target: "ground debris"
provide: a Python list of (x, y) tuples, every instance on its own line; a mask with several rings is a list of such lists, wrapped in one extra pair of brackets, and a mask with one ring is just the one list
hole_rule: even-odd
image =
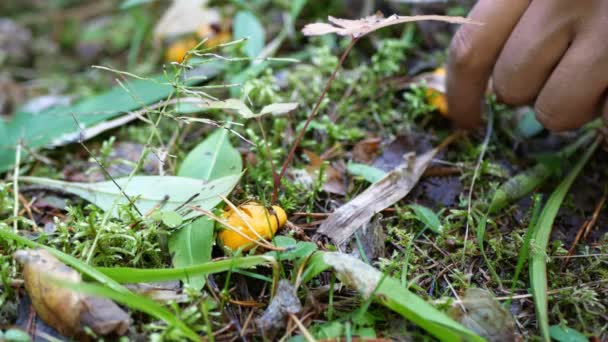
[(274, 297), (264, 312), (263, 315), (256, 320), (258, 326), (264, 331), (281, 328), (285, 325), (285, 317), (291, 314), (297, 314), (301, 311), (302, 307), (294, 288), (288, 280), (283, 279), (279, 281), (276, 295)]
[(464, 326), (468, 328), (490, 341), (516, 341), (515, 326), (515, 321), (509, 312), (503, 308), (499, 304), (488, 291), (478, 288), (471, 288), (466, 291), (462, 301), (462, 305), (466, 310), (466, 312), (462, 312), (459, 306), (452, 309), (452, 315)]
[(348, 241), (355, 231), (368, 222), (377, 213), (385, 209), (405, 197), (416, 184), (438, 151), (438, 149), (434, 149), (417, 157), (413, 154), (407, 155), (405, 162), (386, 175), (384, 178), (373, 184), (362, 193), (338, 209), (327, 218), (317, 231), (317, 235), (324, 235), (330, 238), (336, 245), (340, 245)]
[(62, 263), (49, 252), (41, 249), (33, 250), (19, 250), (14, 253), (14, 257), (24, 268), (23, 272), (25, 287), (30, 297), (33, 306), (38, 316), (64, 336), (76, 336), (83, 332), (83, 327), (88, 327), (97, 334), (102, 335), (114, 334), (122, 335), (126, 333), (130, 323), (129, 315), (113, 302), (107, 299), (84, 295), (61, 286), (58, 281), (77, 283), (82, 281), (80, 274), (66, 265)]

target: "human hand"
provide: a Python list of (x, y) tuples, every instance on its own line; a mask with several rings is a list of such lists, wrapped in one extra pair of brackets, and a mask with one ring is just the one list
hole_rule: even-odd
[(500, 102), (512, 105), (534, 104), (537, 119), (548, 129), (557, 131), (577, 128), (599, 115), (608, 116), (608, 9), (608, 1), (604, 0), (479, 0), (468, 17), (484, 25), (465, 25), (460, 28), (451, 43), (448, 62), (447, 93), (449, 116), (462, 128), (473, 128), (481, 122), (482, 102), (490, 75), (494, 91)]

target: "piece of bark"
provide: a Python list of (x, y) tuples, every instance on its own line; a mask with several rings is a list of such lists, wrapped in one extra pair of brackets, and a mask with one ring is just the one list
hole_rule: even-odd
[(317, 238), (321, 235), (327, 236), (338, 246), (348, 241), (357, 229), (368, 223), (375, 214), (394, 204), (407, 195), (416, 184), (439, 150), (437, 148), (418, 156), (413, 154), (405, 155), (405, 162), (387, 174), (384, 178), (373, 184), (362, 193), (338, 209), (326, 219), (317, 231)]

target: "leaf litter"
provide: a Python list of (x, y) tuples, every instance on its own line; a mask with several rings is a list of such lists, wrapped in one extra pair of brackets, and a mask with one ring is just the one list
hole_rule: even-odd
[[(453, 273), (449, 273), (449, 277), (443, 276), (448, 285), (440, 279), (432, 279), (432, 283), (428, 285), (429, 277), (423, 276), (418, 272), (412, 275), (406, 273), (401, 275), (401, 283), (386, 274), (392, 272), (392, 266), (387, 266), (384, 260), (379, 260), (373, 265), (377, 265), (382, 269), (381, 271), (369, 265), (370, 262), (378, 257), (382, 258), (383, 256), (387, 257), (386, 252), (378, 249), (375, 247), (387, 247), (381, 242), (385, 241), (389, 241), (381, 234), (386, 227), (382, 215), (373, 215), (383, 209), (375, 210), (371, 215), (371, 222), (369, 218), (364, 220), (365, 224), (359, 226), (363, 228), (355, 227), (353, 232), (343, 239), (351, 242), (352, 250), (359, 249), (359, 254), (353, 252), (352, 255), (357, 255), (364, 261), (350, 258), (345, 255), (340, 253), (325, 253), (321, 251), (317, 251), (318, 247), (322, 250), (326, 248), (331, 248), (331, 246), (320, 244), (315, 244), (308, 242), (298, 241), (287, 236), (277, 236), (271, 241), (275, 246), (274, 250), (268, 254), (269, 258), (263, 262), (273, 265), (273, 274), (271, 279), (265, 273), (252, 270), (249, 266), (256, 265), (260, 263), (252, 263), (248, 266), (240, 267), (243, 264), (237, 264), (241, 260), (253, 260), (257, 257), (252, 255), (241, 257), (238, 254), (234, 255), (234, 261), (227, 259), (211, 261), (211, 256), (212, 250), (219, 251), (212, 247), (214, 239), (215, 223), (207, 217), (196, 219), (192, 221), (187, 218), (185, 221), (177, 212), (182, 210), (191, 208), (192, 202), (195, 198), (191, 197), (182, 202), (181, 206), (177, 206), (177, 208), (171, 208), (173, 204), (167, 205), (169, 200), (166, 195), (162, 200), (155, 196), (152, 201), (156, 204), (151, 208), (158, 209), (159, 216), (150, 215), (151, 221), (145, 224), (157, 225), (166, 230), (162, 233), (170, 233), (170, 244), (171, 256), (173, 260), (174, 269), (111, 269), (107, 268), (103, 271), (118, 277), (122, 277), (123, 280), (136, 277), (166, 277), (164, 279), (169, 279), (183, 278), (182, 280), (185, 286), (184, 289), (188, 288), (193, 288), (200, 294), (209, 294), (205, 289), (204, 293), (199, 290), (204, 286), (207, 274), (217, 272), (223, 272), (228, 271), (225, 288), (221, 293), (221, 297), (222, 309), (216, 312), (226, 316), (226, 320), (234, 327), (237, 328), (239, 336), (248, 327), (250, 328), (253, 321), (251, 318), (255, 317), (253, 311), (249, 313), (247, 319), (241, 319), (245, 312), (239, 312), (248, 306), (253, 301), (239, 301), (237, 297), (242, 296), (251, 296), (252, 291), (258, 287), (255, 281), (243, 281), (244, 277), (248, 277), (257, 278), (258, 281), (268, 282), (272, 281), (274, 285), (279, 284), (276, 293), (273, 293), (273, 298), (268, 308), (269, 312), (272, 308), (282, 307), (278, 302), (288, 302), (291, 300), (299, 301), (296, 291), (303, 285), (305, 289), (309, 285), (314, 286), (318, 285), (327, 286), (325, 275), (321, 275), (319, 284), (317, 282), (306, 284), (300, 282), (300, 276), (306, 278), (311, 269), (331, 267), (335, 271), (338, 277), (343, 283), (353, 287), (361, 292), (364, 302), (362, 303), (361, 310), (367, 310), (368, 299), (373, 299), (377, 302), (389, 308), (415, 323), (441, 340), (452, 340), (456, 339), (479, 340), (479, 337), (452, 321), (444, 321), (445, 317), (441, 316), (441, 311), (433, 311), (433, 306), (428, 303), (430, 301), (423, 296), (427, 293), (429, 297), (434, 297), (440, 293), (444, 296), (447, 285), (453, 291), (452, 285), (449, 280), (456, 281), (455, 285), (459, 288), (470, 285), (470, 280), (467, 273), (465, 281), (458, 281), (452, 278)], [(226, 123), (226, 125), (208, 136), (202, 144), (209, 141), (214, 142), (206, 147), (212, 146), (212, 149), (199, 147), (195, 148), (186, 158), (181, 167), (184, 171), (180, 170), (176, 177), (191, 178), (195, 178), (207, 182), (212, 182), (216, 177), (220, 179), (228, 174), (241, 176), (242, 166), (240, 153), (229, 144), (227, 137), (228, 132), (233, 132)], [(390, 209), (385, 212), (393, 212), (393, 208), (387, 208), (398, 202), (402, 198), (408, 194), (413, 186), (418, 183), (419, 188), (424, 187), (425, 181), (420, 182), (421, 177), (432, 162), (432, 156), (430, 161), (421, 166), (416, 168), (417, 164), (422, 157), (427, 158), (425, 153), (408, 154), (409, 163), (403, 161), (403, 155), (408, 152), (412, 152), (412, 148), (400, 153), (396, 153), (392, 161), (397, 161), (389, 167), (385, 166), (386, 171), (375, 167), (371, 164), (379, 153), (378, 142), (381, 141), (377, 138), (372, 138), (368, 141), (364, 141), (356, 145), (352, 153), (353, 159), (359, 160), (360, 164), (355, 168), (350, 167), (352, 164), (349, 165), (349, 172), (362, 176), (373, 182), (382, 182), (381, 178), (385, 176), (385, 172), (389, 173), (388, 177), (398, 169), (403, 169), (407, 170), (413, 174), (408, 181), (403, 180), (402, 184), (396, 181), (393, 183), (388, 183), (383, 186), (388, 187), (395, 185), (400, 185), (404, 188), (396, 192), (403, 194), (401, 197), (396, 196), (386, 203), (379, 206), (379, 208)], [(193, 296), (201, 299), (197, 301), (197, 313), (201, 313), (205, 318), (197, 320), (197, 323), (191, 323), (195, 321), (189, 321), (188, 323), (179, 325), (177, 318), (161, 306), (154, 306), (147, 302), (141, 301), (139, 297), (121, 296), (119, 292), (105, 291), (109, 289), (100, 286), (94, 287), (97, 285), (89, 286), (86, 284), (83, 291), (102, 293), (106, 296), (114, 298), (134, 309), (138, 309), (165, 321), (169, 327), (176, 327), (175, 331), (180, 332), (191, 339), (197, 339), (196, 333), (192, 333), (187, 325), (193, 325), (197, 324), (197, 327), (204, 326), (197, 331), (202, 331), (208, 334), (213, 334), (219, 339), (226, 336), (222, 334), (222, 328), (209, 322), (221, 316), (215, 316), (210, 320), (204, 316), (208, 314), (205, 308), (210, 308), (214, 311), (214, 305), (207, 307), (208, 303), (207, 298), (200, 298), (192, 294), (195, 292), (189, 292), (189, 296)], [(252, 118), (259, 120), (261, 115), (270, 114), (274, 115), (280, 120), (284, 120), (285, 117), (279, 118), (277, 117), (289, 114), (288, 120), (290, 120), (296, 115), (295, 110), (298, 105), (293, 102), (278, 102), (262, 107), (262, 110), (257, 113), (253, 109), (250, 98), (245, 100), (240, 99), (218, 100), (218, 101), (206, 99), (198, 102), (199, 108), (195, 108), (200, 112), (205, 112), (209, 109), (223, 110), (228, 114), (233, 114), (235, 113), (245, 119)], [(359, 20), (352, 20), (329, 18), (332, 25), (322, 26), (324, 25), (308, 26), (315, 34), (321, 34), (324, 29), (328, 33), (336, 33), (344, 35), (348, 35), (355, 39), (357, 39), (368, 33), (380, 28), (385, 27), (393, 23), (410, 22), (413, 17), (405, 17), (393, 16), (386, 18), (377, 15)], [(455, 196), (449, 196), (451, 199), (442, 198), (438, 197), (433, 199), (435, 206), (438, 203), (450, 203), (444, 205), (448, 207), (446, 212), (447, 218), (444, 220), (442, 216), (440, 221), (439, 214), (430, 209), (419, 205), (410, 205), (405, 207), (413, 213), (406, 212), (407, 215), (414, 215), (416, 219), (420, 221), (425, 227), (434, 230), (442, 235), (447, 234), (452, 234), (455, 230), (452, 221), (456, 221), (456, 227), (458, 218), (457, 214), (458, 210), (453, 208), (459, 204), (453, 203), (458, 200), (453, 198)], [(259, 171), (260, 166), (269, 161), (261, 160), (256, 160), (257, 165), (251, 165), (251, 169), (247, 172), (251, 172), (253, 177), (259, 177), (256, 182), (257, 190), (252, 190), (252, 184), (248, 182), (243, 182), (237, 186), (238, 178), (234, 181), (234, 185), (228, 189), (226, 194), (217, 194), (217, 197), (224, 199), (229, 192), (237, 201), (245, 201), (237, 203), (247, 203), (248, 197), (253, 197), (258, 196), (263, 199), (265, 197), (264, 190), (264, 184), (263, 177), (268, 177)], [(319, 196), (313, 194), (309, 205), (306, 209), (306, 213), (312, 217), (324, 217), (331, 209), (339, 206), (340, 201), (327, 194), (322, 194)], [(134, 203), (133, 208), (137, 209), (147, 199), (148, 194), (147, 191), (154, 192), (150, 189), (146, 189), (143, 193), (137, 193), (117, 191), (113, 194), (112, 204), (110, 206), (104, 205), (101, 209), (106, 211), (106, 213), (113, 213), (115, 205), (119, 203), (124, 205), (128, 202)], [(482, 322), (474, 322), (469, 326), (470, 320), (463, 324), (474, 330), (479, 334), (483, 335), (487, 332), (490, 337), (492, 336), (491, 327), (488, 327), (488, 322), (483, 321), (489, 319), (483, 310), (494, 310), (488, 309), (491, 305), (489, 303), (483, 304), (487, 306), (479, 310), (481, 314), (476, 314), (474, 305), (470, 305), (465, 302), (471, 297), (466, 294), (464, 300), (461, 304), (466, 307), (468, 305), (468, 312), (471, 316), (478, 315), (473, 321), (478, 319)], [(297, 326), (301, 334), (310, 340), (315, 338), (307, 332), (308, 326), (312, 324), (311, 332), (315, 332), (314, 337), (321, 337), (316, 335), (317, 329), (312, 329), (318, 327), (314, 322), (314, 317), (311, 321), (305, 312), (302, 317), (295, 316), (291, 317), (287, 325), (287, 329), (293, 331), (293, 327)], [(334, 337), (339, 338), (343, 335), (349, 338), (354, 331), (356, 336), (363, 330), (358, 326), (360, 318), (356, 318), (351, 321), (349, 317), (346, 321), (338, 323), (343, 330)], [(272, 261), (273, 257), (284, 262), (288, 260), (293, 261), (294, 270), (291, 274), (295, 281), (296, 287), (292, 287), (286, 290), (282, 288), (286, 284), (290, 286), (291, 282), (283, 281), (277, 281), (279, 272), (283, 276), (290, 271), (289, 267), (283, 270), (284, 263), (276, 264), (276, 261)], [(256, 41), (254, 45), (254, 49), (248, 49), (247, 53), (251, 56), (256, 56), (261, 53), (261, 49), (264, 45), (265, 27), (258, 26), (258, 30), (262, 30), (263, 35), (256, 35)], [(214, 125), (217, 127), (221, 126), (221, 123), (214, 122), (208, 119), (192, 116), (187, 117), (183, 116), (178, 118), (180, 124), (205, 123)], [(253, 12), (240, 10), (239, 15), (234, 17), (242, 21), (237, 23), (243, 27), (248, 26), (245, 21), (255, 22), (260, 23)], [(338, 167), (339, 176), (343, 178), (339, 182), (346, 190), (341, 193), (347, 196), (354, 190), (353, 186), (360, 183), (354, 182), (346, 183), (344, 180), (344, 168)], [(271, 165), (274, 158), (276, 160), (274, 149), (278, 146), (282, 146), (286, 145), (276, 141), (264, 141), (270, 162)], [(322, 165), (324, 156), (316, 155), (314, 151), (310, 151), (304, 154), (315, 154), (310, 160), (315, 160), (315, 166), (322, 166), (318, 169), (325, 167), (335, 167), (337, 163), (332, 163), (328, 165)], [(433, 257), (432, 253), (425, 252), (421, 247), (418, 251), (423, 258), (429, 258), (435, 264), (431, 265), (431, 270), (437, 270), (442, 261), (437, 264), (437, 260)], [(307, 237), (302, 233), (304, 229), (291, 222), (287, 222), (288, 227), (292, 228), (292, 232), (296, 231), (299, 232), (297, 236), (298, 238)], [(275, 314), (276, 320), (274, 323), (285, 323), (286, 317), (290, 315), (290, 310), (283, 310), (284, 311), (280, 316)], [(178, 295), (179, 289), (174, 292), (169, 288), (167, 295), (177, 301), (184, 300), (184, 295)], [(365, 323), (363, 329), (371, 329), (371, 331), (359, 336), (365, 336), (378, 337), (373, 328), (373, 324)], [(212, 277), (210, 283), (211, 295), (220, 294), (220, 290)], [(73, 188), (75, 184), (64, 182), (54, 184), (54, 189), (65, 188)], [(395, 216), (390, 215), (388, 228), (391, 235), (391, 239), (396, 248), (399, 241), (394, 240), (395, 231), (391, 231), (390, 220), (394, 220)], [(210, 215), (214, 209), (216, 213), (221, 209), (221, 205), (219, 201), (218, 203), (213, 205), (208, 204), (209, 209), (205, 209)], [(425, 236), (426, 240), (435, 248), (441, 248), (434, 244), (440, 244), (442, 236), (438, 236), (437, 239), (432, 239)], [(76, 135), (71, 133), (63, 137), (66, 142), (71, 142), (75, 141)], [(231, 277), (236, 277), (238, 286), (235, 288), (230, 288), (229, 282)], [(280, 201), (284, 201), (287, 206), (293, 205), (291, 197), (280, 198)], [(331, 295), (336, 294), (338, 299), (344, 294), (339, 289), (334, 294), (333, 290), (333, 280), (330, 284), (332, 284)], [(415, 193), (408, 195), (412, 198), (412, 202), (420, 202), (419, 196)], [(440, 189), (446, 184), (439, 181), (436, 185), (437, 190), (434, 191), (440, 192), (446, 189)], [(239, 269), (238, 274), (233, 274), (233, 267), (229, 266), (226, 261), (235, 262), (234, 270)], [(179, 319), (185, 318), (184, 322), (188, 317), (187, 311), (179, 313)], [(296, 1), (301, 5), (294, 4), (295, 8), (299, 8), (296, 12), (304, 6), (305, 1)], [(451, 231), (445, 232), (441, 223), (445, 223), (450, 226)], [(20, 201), (25, 210), (31, 210), (27, 202)], [(120, 186), (124, 185), (128, 191), (129, 183), (120, 181)], [(247, 131), (246, 137), (254, 141), (251, 137), (254, 133)], [(199, 6), (207, 2), (201, 1), (197, 10), (204, 10), (204, 6)], [(463, 172), (462, 179), (467, 178), (466, 169), (458, 171)], [(286, 194), (293, 190), (287, 186), (283, 189)], [(136, 175), (130, 181), (138, 180), (144, 176)], [(336, 308), (340, 308), (340, 303), (331, 301), (333, 297), (330, 297), (330, 304), (337, 303)], [(332, 317), (329, 312), (327, 317), (331, 324), (338, 321), (331, 321)], [(180, 137), (176, 140), (172, 140), (172, 144), (176, 141), (184, 142)], [(100, 199), (96, 198), (91, 201), (101, 203)], [(189, 184), (184, 183), (179, 186), (189, 187)], [(203, 54), (197, 55), (195, 52), (193, 55), (199, 57), (204, 57)], [(30, 181), (33, 179), (21, 177), (23, 180)], [(292, 96), (289, 101), (293, 101), (297, 96)], [(276, 177), (273, 170), (270, 178)], [(321, 213), (313, 212), (314, 209), (321, 209), (316, 211), (322, 211)], [(289, 296), (284, 295), (290, 293), (292, 299), (288, 300)], [(414, 294), (414, 291), (422, 296), (421, 298)], [(186, 309), (186, 306), (179, 306), (179, 309)], [(488, 329), (477, 329), (479, 326), (485, 327)], [(433, 102), (432, 99), (426, 98), (427, 102)], [(424, 121), (422, 125), (427, 125), (429, 121)], [(397, 211), (397, 215), (402, 215), (402, 211)], [(233, 206), (230, 201), (224, 200), (231, 206)], [(416, 241), (416, 247), (419, 248), (419, 241)], [(330, 189), (325, 188), (325, 192), (331, 192)], [(176, 1), (173, 6), (177, 5), (181, 1)], [(193, 252), (199, 252), (195, 258)], [(241, 331), (241, 322), (245, 322)], [(428, 148), (424, 149), (428, 151), (431, 147), (429, 143)], [(334, 226), (333, 229), (339, 229), (339, 226)], [(219, 140), (215, 140), (218, 136), (222, 136)], [(184, 239), (176, 239), (179, 235)], [(423, 192), (429, 192), (425, 187)], [(218, 277), (223, 280), (223, 274)], [(311, 170), (316, 173), (320, 170)], [(358, 200), (356, 196), (352, 201)], [(196, 225), (196, 223), (204, 223), (201, 225)], [(259, 303), (255, 303), (254, 307), (259, 305)], [(511, 327), (510, 323), (504, 325)], [(203, 321), (203, 326), (198, 324)], [(192, 26), (188, 29), (192, 32)], [(279, 124), (279, 130), (283, 129)], [(174, 137), (177, 137), (178, 133), (177, 131)], [(41, 183), (45, 181), (35, 180)], [(146, 217), (149, 211), (144, 213)], [(317, 261), (323, 259), (323, 263)], [(196, 272), (191, 276), (190, 272)], [(178, 306), (172, 306), (172, 308), (178, 308)], [(213, 329), (221, 329), (214, 332)], [(144, 207), (150, 206), (145, 203)], [(185, 252), (180, 255), (181, 250)], [(457, 20), (464, 20), (461, 17)], [(262, 61), (255, 61), (253, 64)], [(435, 106), (441, 109), (436, 103)], [(485, 165), (480, 169), (484, 170)], [(248, 48), (252, 44), (247, 44)], [(302, 102), (299, 98), (297, 102)], [(178, 148), (178, 153), (182, 152)], [(404, 192), (405, 188), (410, 188)], [(350, 205), (350, 202), (345, 205), (346, 206)], [(237, 206), (242, 208), (242, 204)], [(335, 211), (340, 212), (340, 208)], [(352, 239), (353, 234), (356, 239)], [(189, 277), (184, 277), (185, 273)], [(385, 286), (385, 281), (389, 286)], [(17, 168), (16, 175), (19, 173)], [(184, 264), (179, 265), (180, 261)], [(215, 113), (213, 110), (209, 113)], [(402, 175), (402, 178), (408, 178)], [(237, 190), (232, 192), (233, 188)], [(286, 130), (290, 131), (291, 127)], [(417, 235), (416, 239), (421, 236)], [(246, 11), (247, 15), (243, 15)], [(196, 134), (200, 135), (200, 131)], [(321, 198), (313, 198), (316, 196)], [(33, 236), (37, 236), (35, 232)], [(167, 256), (165, 252), (163, 256)], [(280, 271), (276, 267), (280, 267)], [(412, 292), (408, 292), (411, 288)], [(142, 293), (146, 293), (145, 289)], [(215, 311), (212, 315), (216, 315)], [(354, 326), (350, 325), (354, 322)], [(152, 329), (158, 329), (158, 325), (157, 327)], [(295, 10), (292, 7), (292, 12)], [(313, 114), (316, 112), (313, 109)], [(219, 267), (220, 263), (223, 266)], [(460, 272), (460, 269), (455, 270)], [(263, 288), (262, 293), (265, 293)], [(224, 301), (227, 304), (224, 306)], [(248, 18), (246, 20), (241, 18)], [(95, 186), (90, 184), (88, 186)], [(243, 334), (241, 337), (245, 338)], [(419, 19), (422, 17), (416, 17)], [(316, 28), (317, 32), (314, 32)], [(286, 165), (290, 162), (286, 162)], [(370, 188), (373, 188), (375, 184)], [(383, 194), (389, 191), (385, 191)], [(142, 197), (144, 200), (142, 203)], [(419, 257), (417, 254), (415, 257)], [(297, 273), (295, 272), (297, 267)], [(477, 210), (476, 206), (474, 209)], [(182, 115), (186, 112), (180, 114)], [(191, 229), (186, 229), (188, 227)], [(409, 279), (415, 277), (411, 280)], [(446, 328), (448, 326), (451, 328)]]

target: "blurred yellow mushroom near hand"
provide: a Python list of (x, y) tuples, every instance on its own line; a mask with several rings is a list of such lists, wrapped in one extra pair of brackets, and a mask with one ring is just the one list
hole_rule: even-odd
[(279, 206), (274, 206), (267, 208), (260, 204), (255, 202), (249, 202), (238, 207), (238, 211), (231, 209), (226, 210), (222, 216), (226, 224), (223, 230), (219, 232), (218, 236), (219, 244), (234, 251), (240, 248), (244, 251), (251, 249), (256, 245), (255, 241), (272, 238), (279, 228), (286, 224), (287, 218), (285, 211)]
[(441, 67), (433, 71), (426, 80), (427, 84), (426, 94), (426, 98), (427, 102), (435, 107), (442, 115), (446, 116), (448, 113), (447, 99), (445, 93), (445, 82), (446, 72), (445, 68)]

